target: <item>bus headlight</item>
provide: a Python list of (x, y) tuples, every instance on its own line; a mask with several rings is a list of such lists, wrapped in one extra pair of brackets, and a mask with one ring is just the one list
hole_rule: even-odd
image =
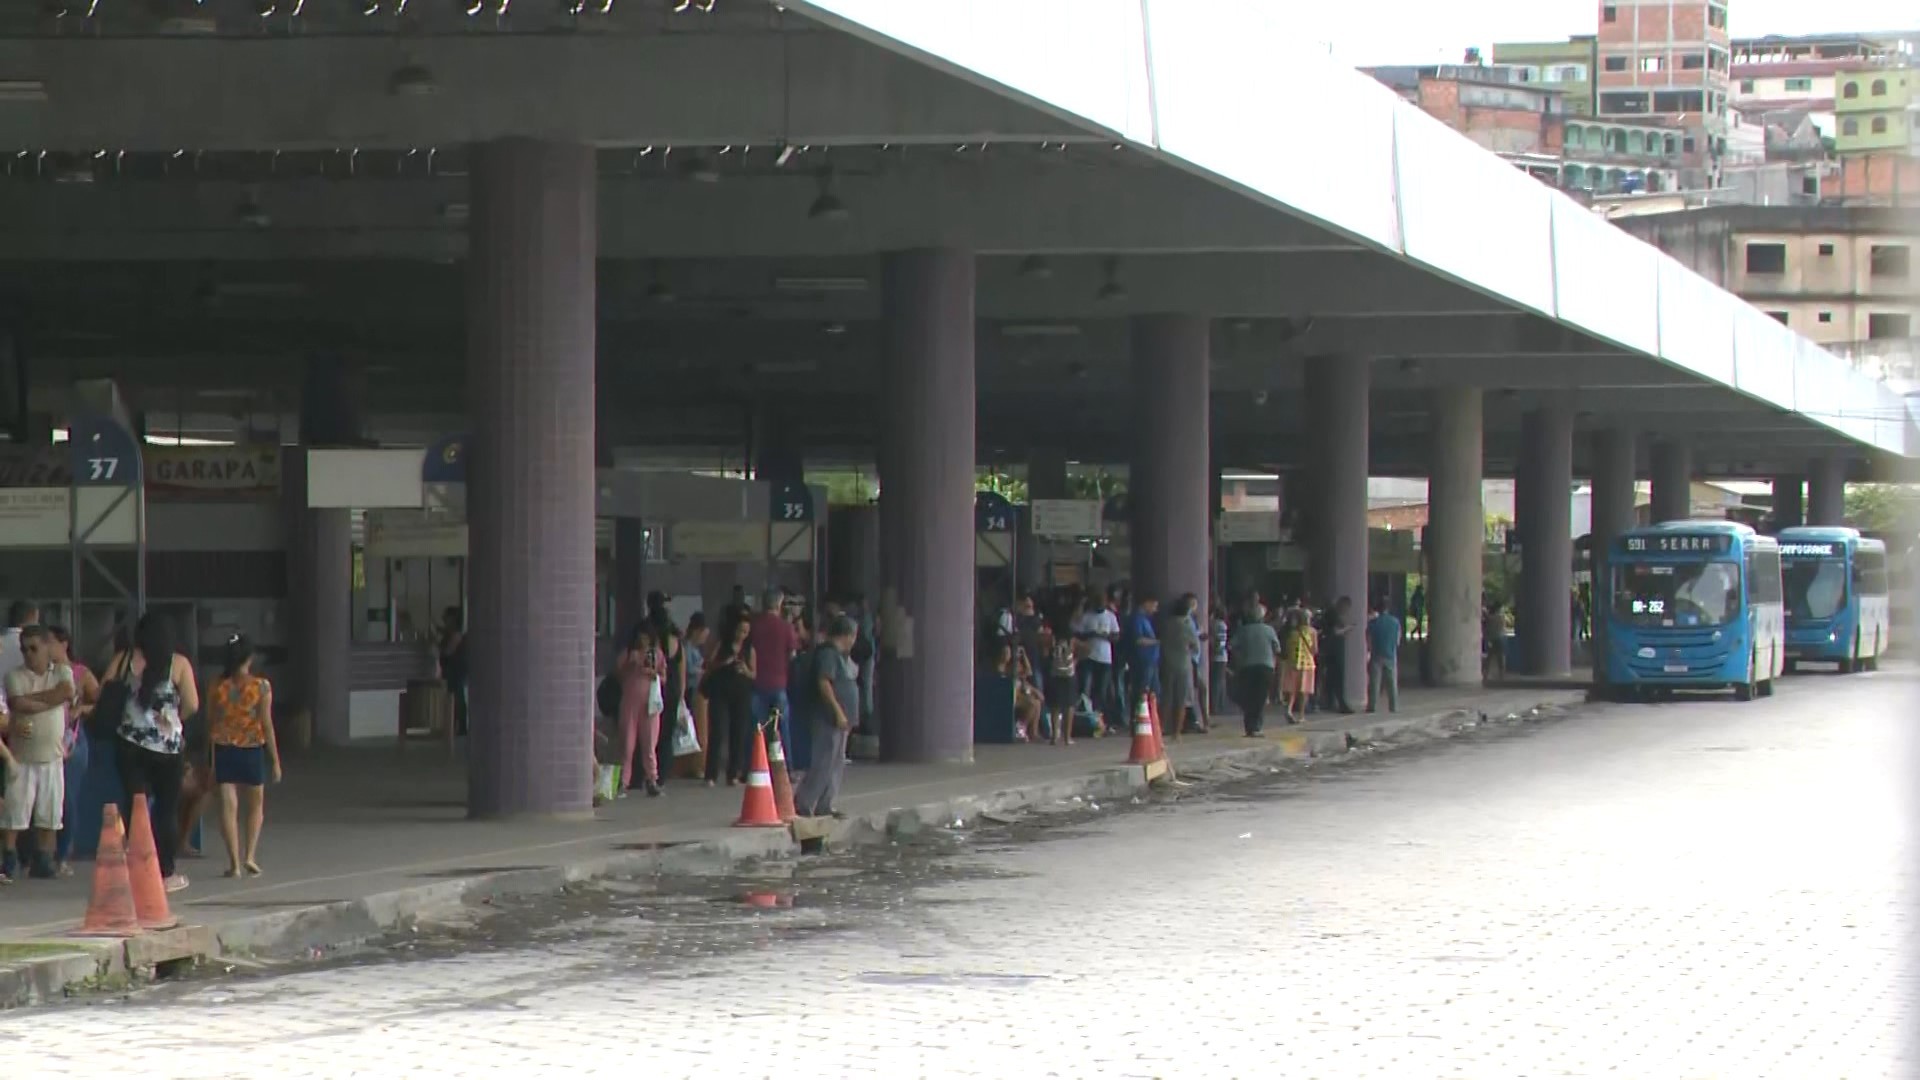
[(1830, 631), (1828, 637), (1829, 643), (1835, 643), (1837, 640), (1837, 631)]
[(1721, 640), (1721, 631), (1715, 630), (1712, 634), (1710, 640), (1714, 642)]

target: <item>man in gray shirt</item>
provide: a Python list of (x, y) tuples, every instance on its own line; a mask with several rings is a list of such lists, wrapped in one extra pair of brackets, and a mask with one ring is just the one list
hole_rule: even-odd
[(808, 689), (813, 692), (811, 760), (795, 797), (796, 813), (802, 816), (844, 816), (833, 808), (845, 774), (848, 739), (860, 713), (859, 670), (850, 657), (857, 635), (857, 626), (844, 615), (835, 617), (827, 629), (828, 641), (815, 649), (808, 670)]

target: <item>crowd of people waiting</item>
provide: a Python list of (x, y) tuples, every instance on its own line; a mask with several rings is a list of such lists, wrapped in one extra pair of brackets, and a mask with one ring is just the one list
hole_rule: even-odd
[(1352, 714), (1346, 691), (1346, 667), (1350, 657), (1367, 667), (1367, 711), (1397, 709), (1399, 648), (1405, 631), (1384, 600), (1375, 603), (1363, 624), (1346, 596), (1325, 609), (1315, 609), (1304, 595), (1270, 608), (1256, 593), (1233, 611), (1217, 599), (1205, 610), (1193, 593), (1167, 603), (1121, 586), (1092, 593), (1076, 585), (1020, 594), (1012, 608), (999, 611), (986, 627), (983, 654), (992, 670), (1014, 681), (1015, 739), (1071, 746), (1075, 738), (1122, 732), (1149, 694), (1154, 698), (1166, 737), (1177, 740), (1186, 732), (1206, 733), (1228, 701), (1240, 707), (1246, 736), (1261, 737), (1269, 705), (1283, 706), (1288, 724), (1298, 724), (1317, 708)]
[(779, 588), (766, 590), (756, 611), (737, 588), (714, 627), (698, 612), (683, 627), (675, 621), (663, 593), (649, 595), (646, 615), (623, 635), (596, 695), (596, 773), (598, 802), (623, 798), (636, 791), (658, 798), (674, 775), (729, 787), (749, 783), (754, 738), (764, 738), (770, 753), (778, 749), (795, 778), (796, 810), (807, 816), (837, 816), (835, 805), (848, 761), (848, 740), (870, 714), (875, 630), (861, 597), (828, 601), (815, 621), (800, 601)]
[(153, 841), (167, 891), (189, 887), (176, 862), (211, 798), (218, 797), (220, 830), (228, 858), (227, 877), (259, 876), (258, 845), (264, 822), (264, 785), (281, 778), (281, 764), (272, 726), (272, 686), (254, 671), (255, 648), (238, 634), (225, 643), (225, 662), (203, 698), (193, 662), (178, 645), (171, 621), (152, 612), (116, 631), (108, 660), (97, 673), (73, 655), (73, 637), (64, 627), (42, 625), (36, 603), (16, 600), (0, 636), (0, 880), (1, 887), (21, 876), (38, 879), (70, 876), (80, 801), (88, 791), (105, 791), (89, 777), (110, 761), (119, 780), (121, 820), (130, 821), (132, 799), (150, 800)]

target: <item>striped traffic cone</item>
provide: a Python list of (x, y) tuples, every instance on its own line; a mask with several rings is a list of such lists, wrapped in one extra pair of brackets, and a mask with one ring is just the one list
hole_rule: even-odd
[(779, 712), (776, 708), (770, 715), (768, 726), (763, 732), (769, 745), (769, 773), (778, 813), (784, 823), (791, 823), (796, 816), (793, 788), (778, 727)]
[(116, 805), (109, 803), (104, 806), (101, 834), (96, 855), (91, 898), (81, 926), (76, 933), (81, 936), (131, 936), (142, 932), (136, 913), (125, 848), (125, 834)]
[(751, 740), (753, 747), (753, 758), (739, 819), (734, 823), (736, 827), (782, 827), (786, 824), (781, 818), (772, 788), (765, 738), (755, 738)]
[(1159, 753), (1147, 697), (1143, 696), (1137, 706), (1132, 728), (1132, 740), (1127, 765), (1144, 765), (1158, 759)]

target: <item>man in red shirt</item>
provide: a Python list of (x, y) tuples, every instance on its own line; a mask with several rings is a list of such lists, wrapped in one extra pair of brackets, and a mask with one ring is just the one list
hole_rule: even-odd
[(789, 674), (793, 658), (800, 646), (797, 635), (784, 613), (785, 590), (771, 587), (763, 595), (762, 611), (753, 616), (749, 636), (755, 667), (755, 682), (752, 705), (756, 722), (764, 729), (770, 710), (777, 707), (779, 711), (779, 734), (783, 749), (791, 750), (791, 704), (788, 693)]

